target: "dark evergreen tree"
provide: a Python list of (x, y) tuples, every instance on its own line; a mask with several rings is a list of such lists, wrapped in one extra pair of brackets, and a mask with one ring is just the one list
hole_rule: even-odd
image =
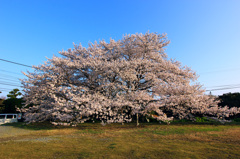
[(17, 110), (15, 109), (19, 108), (21, 109), (24, 104), (23, 105), (24, 101), (23, 98), (17, 98), (17, 97), (23, 94), (20, 91), (19, 93), (19, 89), (13, 89), (13, 91), (10, 91), (8, 95), (7, 96), (8, 98), (2, 101), (2, 104), (0, 106), (1, 108), (0, 109), (1, 113), (17, 113)]
[(220, 106), (224, 106), (226, 105), (230, 107), (230, 108), (233, 107), (240, 107), (240, 93), (226, 93), (228, 94), (224, 94), (219, 96), (220, 102), (218, 105)]

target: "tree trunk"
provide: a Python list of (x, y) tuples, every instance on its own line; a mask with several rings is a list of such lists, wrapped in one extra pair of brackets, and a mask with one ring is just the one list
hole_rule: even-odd
[(137, 115), (137, 126), (139, 126), (139, 121), (138, 112)]

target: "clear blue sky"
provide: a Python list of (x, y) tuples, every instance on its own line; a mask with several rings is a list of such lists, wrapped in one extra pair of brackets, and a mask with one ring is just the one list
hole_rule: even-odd
[[(175, 59), (192, 68), (200, 76), (198, 80), (206, 89), (211, 89), (224, 88), (216, 86), (230, 85), (225, 88), (240, 87), (240, 0), (147, 0), (112, 0), (104, 1), (58, 0), (0, 0), (0, 58), (28, 65), (38, 65), (46, 61), (45, 57), (52, 58), (53, 54), (58, 55), (58, 51), (65, 50), (69, 48), (73, 48), (73, 42), (77, 44), (81, 42), (83, 46), (87, 46), (88, 42), (98, 41), (103, 39), (108, 40), (111, 38), (116, 39), (121, 39), (124, 34), (144, 33), (149, 32), (167, 33), (168, 37), (171, 42), (166, 51), (169, 57)], [(5, 84), (16, 85), (20, 85), (16, 78), (24, 78), (20, 71), (32, 70), (29, 68), (0, 61), (0, 88), (7, 89), (0, 95), (6, 95), (9, 89), (16, 88)], [(212, 94), (217, 95), (229, 92), (240, 92), (240, 88), (216, 91), (212, 91)]]

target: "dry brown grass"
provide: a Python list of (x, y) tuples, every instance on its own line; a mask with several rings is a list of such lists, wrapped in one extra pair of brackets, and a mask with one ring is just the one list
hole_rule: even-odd
[(96, 124), (84, 124), (75, 128), (57, 128), (34, 130), (28, 130), (26, 126), (24, 129), (29, 132), (25, 133), (22, 128), (14, 128), (21, 130), (22, 134), (20, 133), (11, 137), (7, 136), (0, 136), (0, 148), (1, 158), (115, 158), (196, 158), (239, 158), (240, 154), (240, 126), (229, 126), (195, 125), (143, 125), (140, 127), (136, 127), (133, 125), (124, 125), (114, 124), (103, 127)]

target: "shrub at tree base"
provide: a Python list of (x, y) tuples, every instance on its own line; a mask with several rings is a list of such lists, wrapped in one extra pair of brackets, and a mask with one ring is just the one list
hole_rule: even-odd
[(33, 106), (25, 109), (25, 117), (27, 122), (39, 122), (49, 120), (54, 123), (65, 122), (75, 125), (77, 123), (82, 123), (89, 120), (99, 120), (105, 123), (121, 122), (120, 123), (132, 121), (133, 116), (136, 116), (138, 121), (138, 115), (154, 118), (160, 121), (169, 122), (174, 118), (194, 120), (196, 115), (207, 115), (221, 117), (232, 115), (240, 112), (237, 108), (228, 109), (227, 107), (219, 109), (217, 105), (217, 101), (211, 96), (205, 95), (203, 90), (200, 84), (196, 83), (197, 78), (196, 73), (188, 67), (182, 65), (177, 61), (168, 58), (164, 49), (169, 43), (165, 34), (146, 33), (145, 35), (141, 34), (126, 35), (122, 40), (116, 41), (111, 39), (109, 43), (102, 41), (89, 44), (89, 48), (85, 48), (80, 45), (74, 45), (74, 49), (60, 52), (61, 57), (54, 57), (43, 64), (35, 67), (35, 73), (24, 73), (28, 78), (22, 81), (24, 86), (26, 105), (33, 104)]

